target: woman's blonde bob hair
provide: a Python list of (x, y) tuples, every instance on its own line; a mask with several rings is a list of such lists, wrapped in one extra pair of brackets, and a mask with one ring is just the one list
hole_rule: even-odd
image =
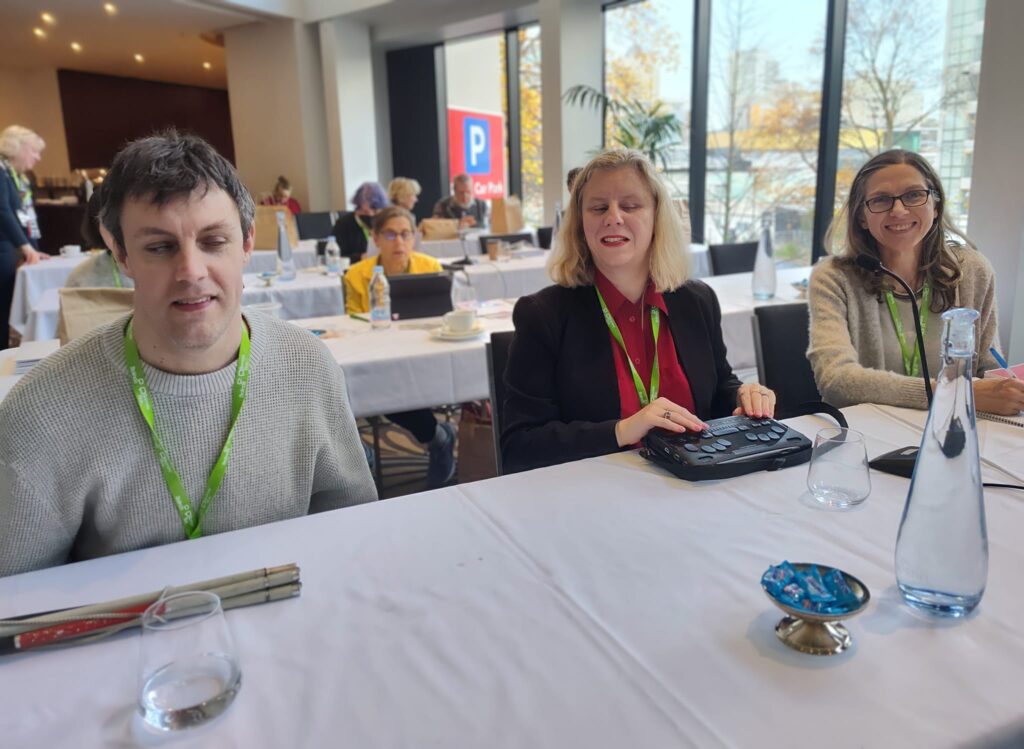
[(588, 183), (596, 172), (621, 169), (633, 169), (648, 186), (654, 201), (654, 227), (649, 253), (650, 276), (657, 291), (664, 292), (675, 290), (684, 284), (688, 277), (688, 250), (690, 231), (688, 216), (673, 205), (669, 192), (648, 159), (637, 150), (611, 149), (596, 155), (576, 176), (567, 209), (549, 261), (549, 274), (557, 285), (571, 288), (581, 286), (593, 285), (595, 264), (584, 234), (582, 197)]
[(395, 177), (389, 184), (387, 190), (388, 198), (392, 203), (397, 204), (403, 199), (407, 197), (413, 197), (418, 198), (422, 190), (421, 186), (416, 179), (401, 177)]
[(0, 155), (8, 159), (16, 158), (26, 143), (34, 142), (41, 151), (45, 146), (45, 142), (37, 133), (25, 127), (18, 125), (10, 125), (0, 133)]

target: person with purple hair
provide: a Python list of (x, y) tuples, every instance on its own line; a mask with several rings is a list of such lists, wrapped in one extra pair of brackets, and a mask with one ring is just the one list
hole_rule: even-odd
[(349, 258), (353, 264), (362, 259), (367, 252), (368, 242), (372, 232), (373, 218), (378, 211), (388, 206), (390, 202), (384, 189), (377, 182), (364, 182), (357, 189), (351, 200), (354, 210), (341, 215), (333, 227), (332, 234), (338, 242), (342, 255)]

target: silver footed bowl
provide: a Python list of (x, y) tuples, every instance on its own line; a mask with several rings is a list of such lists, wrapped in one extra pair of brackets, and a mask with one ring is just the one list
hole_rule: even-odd
[[(762, 588), (772, 603), (787, 614), (776, 626), (775, 631), (780, 640), (790, 647), (801, 652), (814, 655), (836, 655), (852, 647), (852, 636), (841, 622), (863, 612), (870, 600), (870, 592), (863, 582), (843, 571), (839, 571), (858, 600), (856, 607), (840, 613), (819, 613), (791, 606), (776, 599), (762, 582)], [(831, 567), (807, 563), (791, 563), (795, 571), (802, 572), (816, 566), (820, 574), (824, 574)]]

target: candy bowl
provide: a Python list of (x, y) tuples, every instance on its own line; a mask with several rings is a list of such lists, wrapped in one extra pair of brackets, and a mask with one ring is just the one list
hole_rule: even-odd
[(870, 599), (869, 589), (860, 580), (845, 572), (817, 564), (783, 562), (782, 565), (770, 567), (762, 576), (761, 585), (769, 599), (786, 614), (775, 627), (778, 638), (789, 647), (804, 653), (815, 655), (834, 655), (844, 652), (852, 645), (851, 634), (841, 622), (863, 612)]

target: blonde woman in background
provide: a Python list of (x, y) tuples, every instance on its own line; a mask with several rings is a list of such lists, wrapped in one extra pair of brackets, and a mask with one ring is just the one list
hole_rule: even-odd
[(412, 211), (422, 191), (421, 187), (417, 180), (404, 177), (397, 177), (389, 183), (387, 190), (388, 197), (392, 204), (404, 208), (409, 211)]
[(33, 205), (31, 188), (25, 175), (40, 159), (45, 143), (36, 133), (24, 127), (13, 125), (0, 132), (0, 326), (0, 349), (7, 348), (9, 337), (9, 317), (18, 263), (33, 264), (46, 257), (37, 251), (40, 234)]

